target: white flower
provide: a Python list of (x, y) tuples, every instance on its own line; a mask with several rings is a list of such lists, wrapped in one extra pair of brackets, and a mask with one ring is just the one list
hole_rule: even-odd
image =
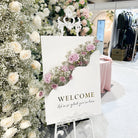
[(31, 67), (35, 70), (40, 70), (41, 66), (41, 65), (38, 61), (34, 60), (33, 61), (31, 64)]
[[(46, 25), (46, 29), (45, 27), (47, 34), (52, 34), (53, 32), (53, 26), (49, 25), (47, 27)], [(54, 23), (54, 22), (53, 21), (53, 23)], [(56, 25), (55, 24), (55, 26), (56, 26)]]
[(56, 4), (57, 0), (51, 0), (48, 2), (52, 5)]
[(79, 4), (77, 3), (75, 3), (74, 6), (75, 9), (78, 9), (79, 8)]
[(84, 29), (83, 29), (86, 34), (89, 30), (89, 27), (84, 27)]
[(64, 9), (65, 14), (70, 18), (74, 16), (74, 12), (75, 10), (74, 6), (71, 5), (67, 7)]
[(12, 12), (20, 12), (22, 5), (22, 4), (17, 1), (12, 1), (9, 5), (9, 10)]
[(73, 13), (75, 11), (75, 7), (72, 5), (68, 5), (70, 6), (67, 6), (65, 10), (68, 9), (72, 11)]
[(30, 121), (26, 120), (22, 120), (24, 121), (21, 121), (20, 126), (21, 129), (25, 129), (31, 126), (31, 125)]
[(58, 13), (60, 11), (60, 7), (59, 6), (55, 6), (55, 11)]
[(20, 111), (17, 111), (13, 113), (12, 116), (13, 119), (15, 124), (16, 124), (20, 121), (22, 120), (22, 113), (21, 115)]
[(34, 87), (30, 87), (29, 90), (29, 94), (31, 95), (35, 95), (38, 91), (39, 89)]
[(8, 129), (7, 129), (2, 138), (12, 138), (17, 132), (17, 128), (13, 127)]
[(28, 116), (29, 114), (29, 109), (27, 108), (22, 108), (19, 110), (22, 116)]
[(9, 84), (13, 85), (17, 83), (19, 79), (19, 76), (17, 72), (10, 72), (8, 76), (8, 80)]
[(22, 60), (26, 60), (30, 58), (31, 56), (31, 51), (29, 50), (22, 50), (20, 53), (20, 59)]
[(36, 15), (40, 17), (42, 19), (46, 18), (45, 17), (45, 16), (44, 12), (37, 12)]
[(48, 8), (46, 8), (43, 10), (45, 17), (48, 17), (50, 12)]
[(4, 112), (8, 112), (12, 109), (12, 105), (10, 104), (5, 104), (4, 106), (3, 104), (2, 111)]
[(0, 125), (1, 127), (6, 128), (11, 127), (14, 121), (12, 117), (7, 117), (9, 118), (5, 118), (1, 120)]
[(36, 134), (35, 131), (31, 131), (30, 133), (29, 131), (28, 138), (36, 138)]
[(20, 53), (22, 49), (22, 48), (20, 44), (21, 43), (14, 41), (16, 42), (13, 42), (9, 43), (9, 46), (13, 49), (15, 53)]
[(41, 20), (40, 15), (39, 17), (38, 15), (34, 17), (33, 22), (36, 27), (40, 28), (41, 26)]
[(39, 43), (40, 41), (40, 36), (38, 32), (37, 31), (33, 31), (31, 35), (30, 33), (30, 38), (32, 42)]
[(83, 9), (80, 9), (80, 13), (83, 13)]

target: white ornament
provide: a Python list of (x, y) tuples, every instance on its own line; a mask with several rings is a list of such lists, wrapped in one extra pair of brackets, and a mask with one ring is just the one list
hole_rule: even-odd
[[(66, 8), (65, 12), (66, 10), (66, 15), (63, 19), (64, 22), (60, 21), (60, 17), (58, 17), (58, 28), (61, 32), (62, 37), (64, 33), (64, 27), (68, 28), (70, 30), (74, 28), (75, 26), (75, 31), (77, 36), (78, 36), (81, 29), (81, 22), (79, 17), (77, 18), (78, 20), (79, 21), (75, 22), (75, 18), (73, 16), (73, 12), (72, 12), (70, 7)], [(66, 21), (67, 17), (68, 18), (72, 19), (72, 22)]]

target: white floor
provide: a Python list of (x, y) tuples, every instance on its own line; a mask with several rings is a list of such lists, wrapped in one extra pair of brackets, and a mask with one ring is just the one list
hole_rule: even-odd
[[(138, 62), (133, 63), (129, 62), (119, 62), (115, 61), (117, 62), (113, 62), (112, 75), (112, 80), (120, 84), (124, 89), (125, 90), (121, 89), (116, 91), (117, 95), (113, 95), (115, 96), (115, 100), (108, 102), (103, 102), (102, 107), (104, 116), (107, 122), (108, 122), (107, 133), (103, 138), (138, 138)], [(109, 93), (108, 94), (103, 97), (103, 101), (108, 99)], [(112, 93), (112, 92), (110, 93), (111, 95)]]
[[(93, 119), (94, 124), (94, 128), (95, 138), (138, 138), (138, 59), (135, 63), (129, 62), (125, 62), (113, 61), (112, 68), (112, 83), (113, 85), (111, 89), (111, 92), (107, 92), (102, 98), (102, 110), (103, 114), (98, 116)], [(86, 122), (81, 122), (77, 127), (77, 138), (92, 138), (90, 131), (91, 129), (89, 121), (84, 121)], [(72, 134), (67, 137), (69, 138), (73, 138), (73, 132)]]

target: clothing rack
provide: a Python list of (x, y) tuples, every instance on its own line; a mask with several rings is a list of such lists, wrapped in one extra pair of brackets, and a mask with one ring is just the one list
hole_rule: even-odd
[(136, 46), (137, 39), (138, 35), (138, 28), (134, 28), (136, 33), (135, 38), (134, 47), (133, 49), (132, 60), (130, 61), (134, 61), (134, 57)]

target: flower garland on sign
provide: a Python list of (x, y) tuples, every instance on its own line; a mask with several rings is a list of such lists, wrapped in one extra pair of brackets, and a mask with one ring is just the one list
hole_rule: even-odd
[(87, 63), (88, 65), (90, 59), (90, 55), (95, 51), (97, 46), (98, 40), (94, 40), (94, 43), (92, 43), (89, 41), (87, 42), (83, 45), (79, 45), (79, 47), (73, 52), (69, 51), (66, 57), (67, 57), (67, 61), (64, 61), (61, 66), (56, 67), (44, 75), (44, 90), (47, 92), (45, 93), (50, 93), (52, 89), (56, 89), (58, 86), (62, 86), (68, 83), (72, 78), (72, 73), (75, 68), (79, 66), (87, 66)]

